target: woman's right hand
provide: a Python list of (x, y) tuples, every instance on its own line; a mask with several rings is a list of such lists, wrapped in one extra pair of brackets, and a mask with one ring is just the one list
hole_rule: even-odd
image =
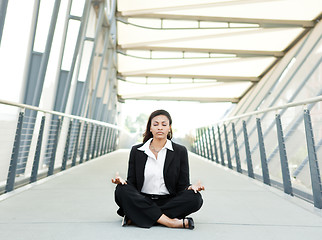
[(116, 172), (116, 175), (114, 179), (112, 177), (112, 183), (116, 184), (120, 184), (123, 185), (128, 183), (123, 179), (120, 177), (118, 172)]

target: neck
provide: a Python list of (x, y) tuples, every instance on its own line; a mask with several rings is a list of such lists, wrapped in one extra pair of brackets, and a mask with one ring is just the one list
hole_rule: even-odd
[(151, 143), (152, 145), (153, 143), (153, 146), (162, 148), (166, 143), (167, 139), (154, 139), (154, 137)]

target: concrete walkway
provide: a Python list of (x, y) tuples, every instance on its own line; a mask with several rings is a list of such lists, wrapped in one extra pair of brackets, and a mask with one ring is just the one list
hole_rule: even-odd
[(200, 178), (207, 188), (203, 193), (204, 204), (201, 210), (193, 215), (196, 227), (193, 231), (182, 229), (170, 229), (160, 226), (144, 229), (132, 226), (126, 227), (121, 227), (121, 218), (116, 215), (117, 207), (113, 199), (114, 185), (109, 182), (117, 170), (121, 176), (126, 176), (129, 150), (119, 150), (103, 157), (93, 160), (41, 181), (31, 186), (20, 189), (12, 193), (0, 196), (0, 239), (5, 240), (65, 240), (142, 239), (177, 239), (221, 239), (225, 240), (236, 239), (293, 239), (306, 239), (315, 240), (322, 239), (322, 213), (310, 204), (296, 198), (288, 196), (281, 191), (265, 186), (259, 182), (210, 162), (194, 154), (189, 154), (190, 162), (191, 179), (193, 183)]

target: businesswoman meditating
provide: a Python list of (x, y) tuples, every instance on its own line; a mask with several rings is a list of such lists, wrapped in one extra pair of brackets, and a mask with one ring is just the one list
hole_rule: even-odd
[(203, 201), (199, 191), (204, 190), (204, 186), (199, 183), (190, 185), (189, 176), (189, 168), (187, 151), (185, 147), (171, 141), (172, 135), (172, 131), (171, 127), (172, 121), (170, 114), (164, 110), (155, 110), (150, 116), (145, 130), (143, 143), (132, 147), (129, 159), (127, 180), (122, 179), (117, 173), (112, 182), (117, 184), (115, 191), (115, 201), (119, 207), (118, 214), (124, 217), (122, 225), (134, 224), (140, 227), (149, 228), (157, 223), (173, 228), (183, 228), (194, 229), (194, 222), (192, 218), (187, 216), (192, 213), (197, 211), (201, 208)]

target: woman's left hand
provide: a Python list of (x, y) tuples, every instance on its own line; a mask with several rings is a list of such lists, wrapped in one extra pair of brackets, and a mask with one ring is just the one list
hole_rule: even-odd
[(200, 180), (196, 183), (198, 184), (193, 184), (188, 187), (188, 190), (192, 190), (196, 193), (200, 191), (205, 190), (205, 187), (201, 184)]

